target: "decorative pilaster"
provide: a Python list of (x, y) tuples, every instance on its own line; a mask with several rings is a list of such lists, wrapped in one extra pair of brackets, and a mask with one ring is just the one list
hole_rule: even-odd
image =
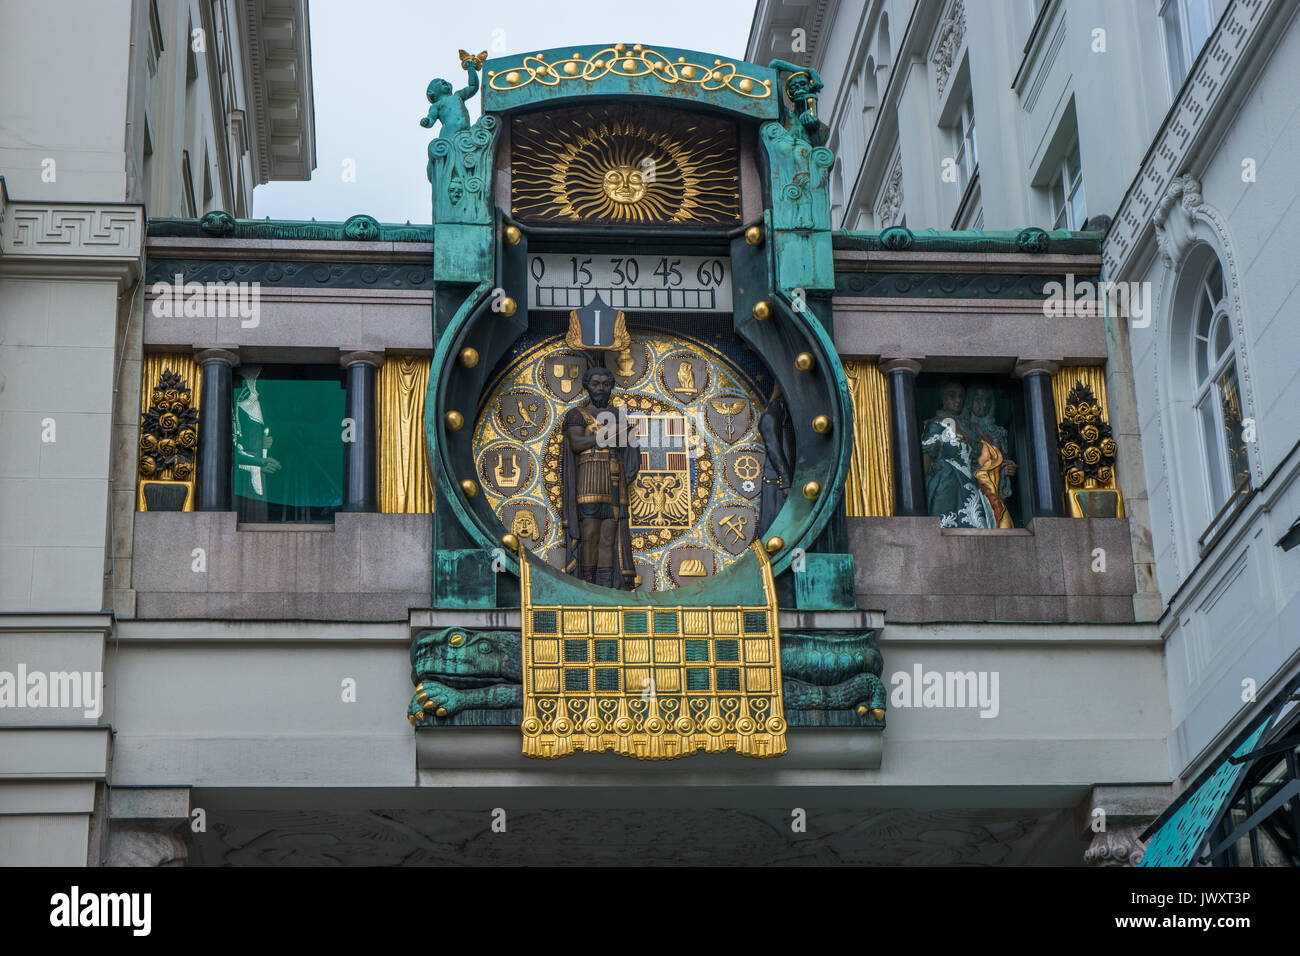
[(1059, 457), (1055, 405), (1052, 386), (1052, 376), (1060, 365), (1049, 361), (1022, 361), (1017, 364), (1014, 375), (1024, 381), (1024, 398), (1032, 464), (1033, 516), (1060, 517), (1066, 515)]
[(342, 510), (346, 512), (378, 512), (377, 457), (376, 381), (378, 368), (383, 362), (383, 355), (372, 352), (356, 351), (343, 354), (340, 360), (346, 376), (346, 417), (352, 421), (351, 441), (344, 443), (344, 501)]
[(922, 364), (914, 359), (898, 358), (881, 363), (880, 368), (887, 378), (889, 391), (892, 455), (894, 466), (894, 514), (901, 516), (924, 516), (928, 514), (920, 440), (920, 427), (916, 410), (915, 381)]
[(232, 506), (233, 430), (232, 397), (233, 369), (239, 362), (237, 352), (223, 349), (206, 349), (196, 354), (201, 373), (201, 391), (199, 419), (198, 503), (196, 511), (231, 511)]

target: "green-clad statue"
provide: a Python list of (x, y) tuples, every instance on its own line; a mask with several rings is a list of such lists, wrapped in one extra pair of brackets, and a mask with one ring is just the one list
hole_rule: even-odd
[(1010, 491), (1009, 475), (1015, 472), (1015, 463), (1005, 460), (1006, 431), (1002, 430), (1002, 448), (998, 447), (995, 436), (980, 426), (991, 423), (992, 392), (982, 397), (978, 408), (972, 404), (973, 419), (966, 414), (966, 390), (958, 380), (948, 380), (941, 385), (941, 407), (938, 414), (924, 423), (922, 434), (928, 512), (940, 519), (940, 527), (1009, 528), (1014, 525), (1001, 490)]

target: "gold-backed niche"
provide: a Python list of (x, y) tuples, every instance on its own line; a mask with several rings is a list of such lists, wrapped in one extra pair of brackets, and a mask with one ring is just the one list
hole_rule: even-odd
[(1104, 368), (1092, 366), (1062, 367), (1053, 376), (1053, 391), (1057, 417), (1062, 478), (1070, 515), (1074, 517), (1125, 517), (1122, 493), (1117, 482), (1116, 465), (1118, 447), (1111, 430)]
[(198, 450), (198, 419), (201, 370), (191, 354), (179, 353), (154, 353), (143, 356), (141, 383), (140, 433), (137, 451), (137, 493), (136, 510), (193, 511)]

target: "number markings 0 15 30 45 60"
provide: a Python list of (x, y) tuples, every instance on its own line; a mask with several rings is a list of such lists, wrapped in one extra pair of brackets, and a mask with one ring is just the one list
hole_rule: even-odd
[(693, 256), (632, 256), (554, 254), (530, 255), (529, 309), (575, 309), (587, 304), (598, 294), (613, 308), (640, 311), (688, 311), (731, 312), (732, 304), (729, 258), (725, 257)]

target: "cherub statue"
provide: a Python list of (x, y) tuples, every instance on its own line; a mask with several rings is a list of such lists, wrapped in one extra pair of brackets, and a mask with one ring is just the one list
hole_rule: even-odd
[(469, 85), (454, 93), (450, 82), (442, 78), (433, 79), (427, 89), (426, 95), (431, 105), (426, 116), (420, 122), (421, 127), (432, 128), (435, 121), (441, 122), (438, 139), (448, 139), (471, 125), (466, 104), (467, 99), (477, 93), (479, 86), (478, 71), (487, 55), (486, 51), (473, 56), (460, 49), (461, 63), (469, 75)]
[(768, 68), (791, 74), (786, 82), (786, 93), (799, 111), (798, 116), (792, 121), (782, 106), (782, 120), (790, 131), (814, 146), (824, 145), (826, 128), (816, 116), (817, 94), (825, 87), (818, 71), (811, 67), (803, 67), (781, 59), (773, 59)]

